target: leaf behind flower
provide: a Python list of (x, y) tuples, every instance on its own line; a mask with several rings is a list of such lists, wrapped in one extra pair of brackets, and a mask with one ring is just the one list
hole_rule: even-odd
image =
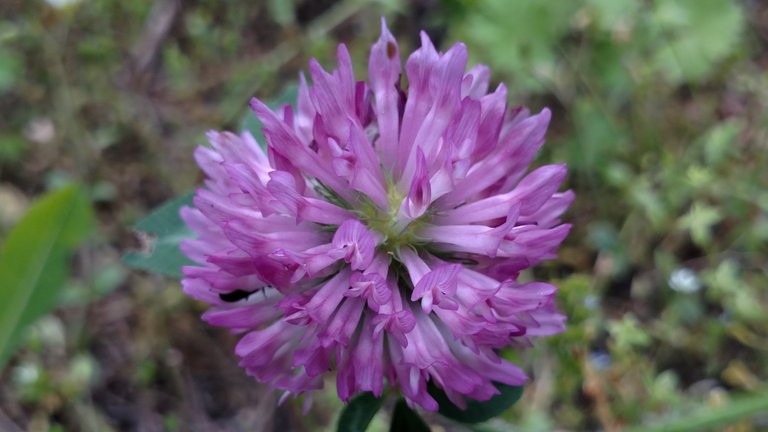
[(486, 421), (501, 414), (515, 404), (521, 398), (524, 388), (521, 386), (512, 386), (499, 383), (493, 383), (500, 392), (500, 394), (496, 395), (487, 401), (477, 401), (469, 399), (466, 400), (467, 408), (464, 410), (451, 402), (443, 391), (430, 384), (428, 390), (430, 394), (439, 404), (439, 413), (448, 418), (464, 423), (478, 423)]
[(366, 392), (353, 397), (350, 401), (344, 408), (339, 419), (337, 427), (337, 432), (358, 432), (365, 431), (373, 418), (383, 404), (383, 398), (378, 398), (370, 392)]
[(193, 263), (179, 250), (180, 241), (194, 237), (193, 232), (188, 228), (179, 215), (179, 210), (184, 206), (191, 206), (194, 192), (189, 192), (165, 203), (156, 209), (137, 223), (134, 228), (143, 244), (142, 251), (127, 252), (123, 257), (124, 263), (130, 267), (181, 279), (181, 267)]

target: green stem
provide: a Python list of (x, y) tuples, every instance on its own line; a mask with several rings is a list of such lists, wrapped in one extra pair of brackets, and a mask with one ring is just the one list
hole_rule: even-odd
[(746, 396), (739, 397), (720, 407), (701, 407), (690, 415), (655, 425), (651, 426), (631, 428), (626, 432), (681, 432), (710, 430), (732, 424), (739, 421), (747, 419), (759, 414), (768, 412), (768, 388), (760, 392)]

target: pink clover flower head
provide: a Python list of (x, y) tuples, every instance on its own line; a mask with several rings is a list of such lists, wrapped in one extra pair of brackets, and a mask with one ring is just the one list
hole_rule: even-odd
[(465, 399), (486, 400), (498, 393), (493, 383), (520, 385), (527, 379), (522, 369), (497, 355), (500, 348), (529, 346), (532, 338), (562, 332), (565, 318), (554, 308), (555, 287), (547, 283), (518, 281), (519, 272), (551, 257), (571, 229), (559, 219), (574, 198), (572, 191), (557, 192), (566, 176), (566, 165), (548, 165), (529, 171), (529, 165), (544, 140), (550, 116), (548, 109), (532, 115), (524, 108), (508, 109), (504, 85), (489, 93), (489, 69), (481, 65), (467, 69), (467, 50), (461, 42), (439, 53), (424, 32), (419, 47), (403, 65), (408, 89), (401, 87), (402, 67), (398, 45), (382, 20), (382, 34), (371, 50), (368, 82), (356, 80), (346, 46), (338, 47), (338, 67), (329, 73), (313, 60), (310, 64), (311, 86), (301, 77), (296, 108), (287, 105), (274, 112), (258, 99), (251, 100), (252, 109), (264, 125), (266, 153), (249, 133), (209, 132), (210, 147), (198, 147), (194, 156), (208, 178), (194, 198), (194, 208), (186, 207), (180, 213), (197, 238), (182, 243), (183, 252), (198, 265), (183, 268), (185, 293), (210, 305), (203, 318), (212, 325), (229, 328), (242, 336), (235, 350), (241, 365), (252, 377), (292, 396), (321, 388), (325, 375), (335, 370), (338, 395), (345, 401), (360, 391), (381, 395), (385, 387), (399, 390), (409, 403), (434, 411), (439, 405), (426, 389), (428, 383), (442, 389), (454, 404), (465, 407)]

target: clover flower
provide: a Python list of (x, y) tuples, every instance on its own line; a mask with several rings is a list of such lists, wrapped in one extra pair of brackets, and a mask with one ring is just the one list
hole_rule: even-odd
[(310, 63), (311, 86), (301, 77), (296, 108), (287, 105), (274, 112), (256, 98), (250, 106), (263, 124), (267, 148), (266, 154), (250, 134), (209, 132), (210, 147), (198, 147), (194, 157), (207, 176), (205, 187), (198, 190), (192, 208), (182, 208), (182, 217), (198, 237), (182, 244), (185, 254), (199, 265), (184, 267), (184, 292), (212, 306), (202, 317), (212, 325), (230, 328), (242, 336), (235, 350), (248, 374), (290, 396), (321, 388), (326, 374), (335, 370), (338, 395), (344, 401), (364, 390), (380, 396), (386, 387), (400, 391), (409, 403), (434, 411), (439, 406), (427, 390), (428, 382), (443, 391), (454, 404), (464, 407), (466, 398), (485, 401), (498, 392), (493, 383), (520, 385), (527, 379), (522, 369), (497, 355), (502, 348), (529, 346), (532, 338), (562, 332), (565, 320), (552, 303), (557, 287), (544, 282), (519, 282), (519, 272), (551, 257), (571, 227), (558, 219), (573, 200), (572, 192), (557, 192), (566, 175), (566, 165), (546, 165), (527, 173), (532, 158), (543, 143), (551, 113), (546, 109), (533, 116), (524, 108), (507, 109), (504, 85), (489, 93), (489, 68), (480, 65), (467, 70), (467, 49), (460, 42), (441, 54), (422, 32), (421, 45), (405, 62), (406, 88), (401, 87), (402, 68), (398, 45), (382, 20), (382, 34), (370, 52), (368, 82), (356, 80), (346, 46), (338, 46), (338, 68), (328, 73), (314, 59)]

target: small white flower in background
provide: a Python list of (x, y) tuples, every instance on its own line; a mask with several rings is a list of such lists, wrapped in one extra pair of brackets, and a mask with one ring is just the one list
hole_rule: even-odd
[(680, 268), (673, 271), (670, 276), (668, 282), (669, 286), (675, 291), (685, 293), (693, 293), (699, 291), (701, 287), (701, 283), (697, 274), (692, 270), (688, 268)]

